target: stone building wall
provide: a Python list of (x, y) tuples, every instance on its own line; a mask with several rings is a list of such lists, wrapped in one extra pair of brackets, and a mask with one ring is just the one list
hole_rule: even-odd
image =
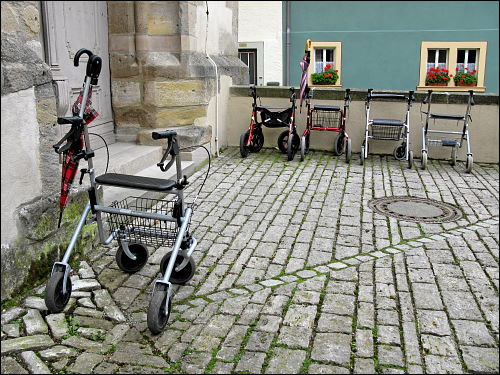
[(51, 264), (69, 236), (68, 224), (76, 219), (78, 209), (83, 203), (78, 197), (73, 200), (63, 223), (61, 230), (57, 230), (58, 208), (58, 196), (60, 185), (60, 165), (52, 147), (57, 142), (56, 121), (56, 102), (51, 71), (42, 58), (43, 54), (40, 39), (40, 3), (36, 1), (1, 1), (1, 181), (1, 224), (1, 299), (9, 298), (16, 290), (29, 280), (37, 280), (50, 275)]
[(230, 77), (231, 84), (245, 84), (247, 68), (237, 57), (237, 2), (208, 2), (208, 36), (207, 32), (207, 3), (200, 1), (147, 1), (122, 1), (108, 3), (110, 67), (112, 80), (112, 93), (117, 135), (117, 139), (123, 141), (137, 141), (142, 144), (151, 144), (151, 128), (176, 128), (181, 136), (181, 144), (186, 146), (210, 142), (217, 115), (213, 109), (216, 94), (215, 69), (205, 55), (210, 55), (217, 65), (218, 71), (219, 94), (229, 89), (226, 84), (221, 84), (221, 77)]

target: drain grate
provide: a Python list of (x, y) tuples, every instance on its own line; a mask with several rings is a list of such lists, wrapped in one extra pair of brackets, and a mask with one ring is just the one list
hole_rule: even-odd
[(368, 202), (368, 206), (374, 211), (382, 215), (396, 218), (396, 219), (415, 222), (440, 223), (458, 220), (462, 217), (461, 211), (452, 205), (434, 200), (430, 199), (406, 196), (401, 197), (386, 197), (374, 199)]

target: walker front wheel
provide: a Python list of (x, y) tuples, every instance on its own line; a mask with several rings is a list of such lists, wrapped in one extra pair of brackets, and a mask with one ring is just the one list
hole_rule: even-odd
[(361, 146), (360, 163), (359, 161), (360, 165), (362, 165), (364, 164), (365, 154), (365, 146), (363, 146), (365, 145)]
[(413, 165), (413, 152), (414, 151), (410, 150), (408, 156), (408, 169), (411, 169)]
[(248, 155), (250, 150), (249, 149), (246, 145), (248, 140), (249, 133), (250, 131), (248, 130), (240, 136), (240, 151), (241, 157), (246, 158)]
[(261, 130), (260, 129), (256, 129), (255, 131), (254, 129), (252, 140), (248, 148), (250, 152), (254, 153), (258, 152), (262, 149), (264, 142), (264, 136)]
[[(184, 256), (179, 253), (175, 261), (174, 267), (170, 276), (169, 281), (174, 284), (184, 284), (190, 280), (193, 276), (195, 272), (196, 268), (195, 262), (193, 257), (189, 257), (188, 262), (184, 268), (178, 271), (174, 270), (184, 261)], [(160, 268), (162, 275), (165, 275), (165, 272), (172, 254), (171, 250), (163, 257), (161, 261)]]
[(457, 157), (457, 149), (456, 147), (452, 147), (451, 157), (450, 164), (451, 166), (455, 166), (456, 165)]
[(129, 258), (125, 253), (121, 245), (119, 247), (116, 254), (116, 260), (117, 264), (121, 270), (127, 273), (134, 273), (140, 270), (146, 264), (148, 257), (148, 252), (145, 246), (141, 244), (137, 243), (129, 243), (128, 247), (130, 251), (136, 258), (136, 260)]
[(298, 139), (298, 135), (292, 133), (289, 138), (288, 140), (287, 153), (287, 157), (288, 161), (292, 161), (298, 148), (298, 143), (299, 143)]
[(426, 169), (428, 160), (428, 152), (426, 150), (422, 150), (421, 161), (421, 169), (424, 170)]
[(352, 152), (352, 143), (350, 138), (347, 138), (346, 142), (345, 151), (345, 159), (347, 163), (349, 163), (351, 158)]
[(158, 334), (162, 332), (166, 325), (168, 321), (170, 313), (171, 307), (171, 301), (168, 297), (168, 287), (162, 284), (158, 285), (153, 294), (150, 302), (147, 317), (147, 322), (149, 330), (154, 334)]
[(58, 271), (53, 273), (47, 284), (45, 294), (45, 303), (48, 310), (52, 313), (58, 313), (63, 311), (68, 302), (70, 298), (72, 287), (71, 279), (68, 276), (66, 286), (66, 293), (64, 293), (63, 288), (63, 283), (65, 272), (63, 271)]
[(473, 163), (473, 159), (472, 155), (467, 155), (466, 164), (465, 172), (467, 173), (471, 173), (472, 171)]

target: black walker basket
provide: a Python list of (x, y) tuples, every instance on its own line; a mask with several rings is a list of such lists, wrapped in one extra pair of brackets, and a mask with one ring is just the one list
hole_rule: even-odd
[(266, 108), (260, 108), (258, 109), (260, 113), (261, 119), (262, 124), (267, 127), (272, 128), (284, 127), (288, 127), (290, 122), (292, 113), (292, 109), (288, 108), (282, 111), (278, 112), (273, 112)]
[(110, 213), (107, 214), (108, 223), (111, 232), (119, 230), (120, 234), (124, 235), (133, 243), (140, 243), (157, 248), (161, 246), (172, 246), (175, 242), (179, 229), (177, 223), (149, 218), (129, 216), (130, 211), (138, 211), (164, 215), (170, 215), (175, 216), (176, 206), (176, 199), (164, 200), (148, 198), (134, 197), (130, 196), (120, 201), (115, 201), (109, 206), (121, 210), (124, 214)]
[(342, 113), (339, 111), (323, 110), (315, 108), (312, 112), (312, 126), (315, 128), (340, 128), (342, 124)]
[(404, 125), (374, 124), (369, 128), (369, 134), (373, 139), (384, 140), (400, 140), (402, 137), (402, 133), (404, 129)]

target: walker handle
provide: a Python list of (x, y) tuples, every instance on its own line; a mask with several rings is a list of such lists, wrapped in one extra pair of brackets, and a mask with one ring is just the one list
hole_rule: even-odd
[(432, 90), (428, 90), (428, 95), (424, 97), (423, 102), (423, 104), (427, 104), (429, 102), (432, 92)]
[(93, 54), (91, 51), (85, 48), (81, 48), (81, 49), (77, 51), (74, 57), (74, 66), (77, 67), (79, 66), (79, 60), (82, 54), (86, 53), (89, 57), (90, 58)]
[(475, 102), (473, 94), (473, 90), (469, 90), (470, 98), (471, 107), (472, 106), (476, 105), (475, 104)]

